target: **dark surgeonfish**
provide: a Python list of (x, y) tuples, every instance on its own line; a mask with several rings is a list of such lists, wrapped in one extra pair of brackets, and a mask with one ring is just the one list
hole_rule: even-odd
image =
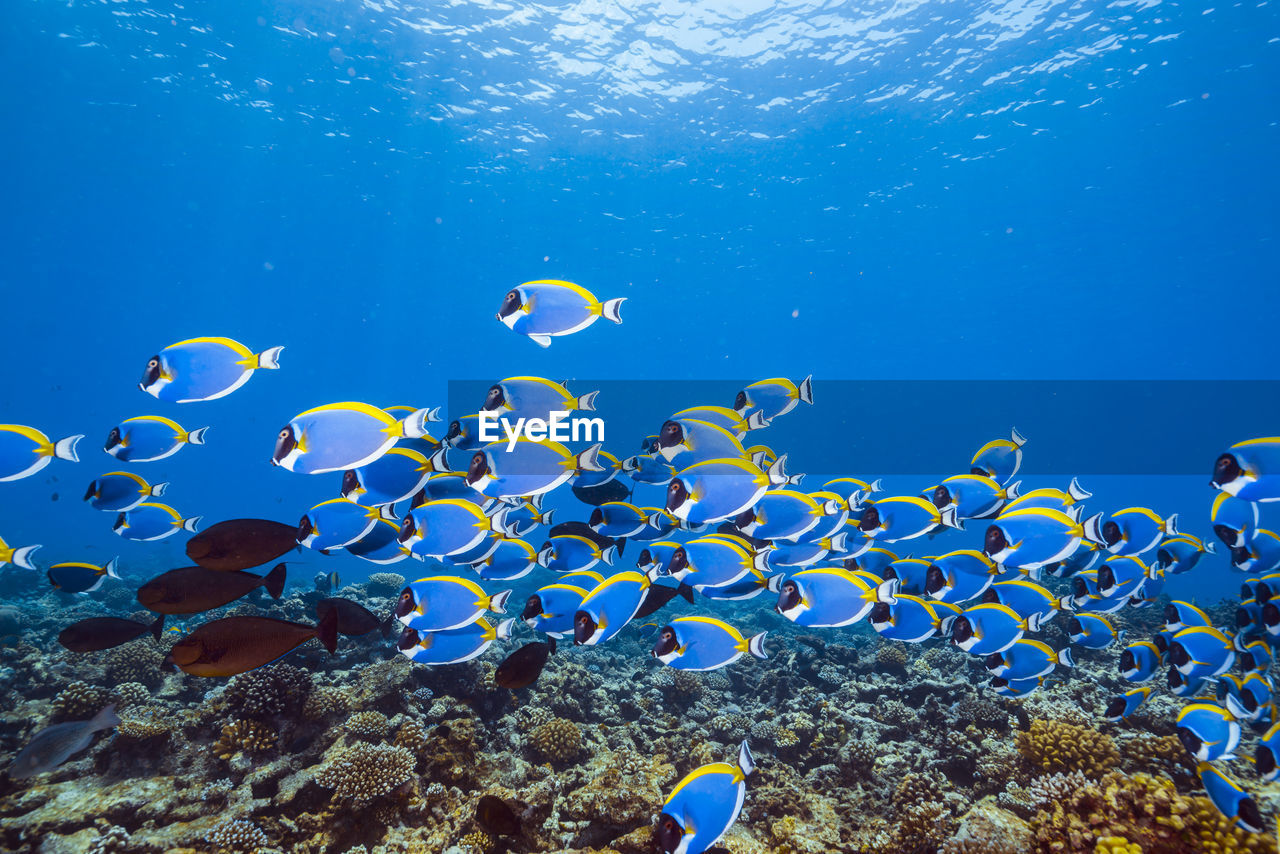
[(162, 614), (150, 624), (116, 617), (99, 617), (84, 619), (70, 625), (59, 634), (57, 640), (64, 647), (75, 652), (89, 652), (110, 649), (131, 641), (149, 632), (158, 643), (163, 631), (165, 615)]
[(655, 583), (649, 587), (645, 597), (633, 619), (641, 619), (656, 612), (665, 606), (678, 595), (682, 597), (692, 605), (694, 601), (694, 589), (686, 583), (681, 582), (678, 587), (674, 587)]
[(73, 755), (86, 747), (96, 732), (114, 727), (120, 723), (114, 703), (104, 707), (93, 719), (61, 723), (39, 730), (17, 755), (8, 769), (11, 778), (20, 780), (55, 769)]
[(173, 645), (167, 659), (186, 673), (206, 677), (232, 676), (252, 670), (281, 658), (312, 638), (318, 638), (330, 653), (335, 651), (338, 619), (336, 611), (332, 611), (315, 626), (264, 617), (250, 616), (229, 617), (206, 623)]
[(615, 479), (598, 485), (590, 486), (571, 485), (571, 491), (576, 498), (584, 503), (597, 506), (612, 502), (625, 501), (631, 496), (631, 489), (625, 484)]
[(330, 613), (336, 613), (336, 632), (346, 636), (360, 636), (381, 628), (383, 638), (390, 638), (395, 617), (389, 616), (384, 619), (379, 618), (365, 607), (349, 599), (335, 597), (320, 599), (315, 606), (316, 617), (322, 621)]
[(493, 836), (511, 836), (518, 835), (521, 830), (519, 819), (511, 809), (503, 800), (491, 795), (486, 795), (481, 797), (477, 804), (476, 813), (476, 821), (485, 832)]
[(556, 651), (556, 639), (550, 636), (546, 642), (527, 643), (511, 654), (498, 665), (494, 678), (495, 682), (498, 686), (514, 690), (525, 687), (535, 682), (543, 670), (550, 655)]
[(241, 571), (219, 571), (197, 566), (174, 569), (153, 578), (139, 588), (136, 598), (143, 607), (158, 613), (178, 615), (199, 613), (223, 606), (240, 598), (262, 586), (273, 599), (280, 599), (286, 580), (286, 564), (280, 563), (264, 577)]
[(207, 569), (219, 571), (236, 571), (263, 565), (280, 557), (297, 547), (297, 526), (259, 519), (235, 519), (220, 522), (191, 538), (186, 545), (186, 553), (195, 563)]
[(622, 555), (625, 545), (625, 539), (608, 537), (597, 532), (586, 523), (581, 521), (570, 521), (555, 525), (549, 531), (547, 537), (552, 538), (567, 535), (582, 537), (590, 540), (598, 545), (602, 551), (611, 546), (616, 546), (618, 555)]

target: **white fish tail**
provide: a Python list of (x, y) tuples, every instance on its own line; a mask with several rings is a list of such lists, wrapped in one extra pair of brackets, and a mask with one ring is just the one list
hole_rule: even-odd
[(54, 456), (59, 459), (67, 460), (73, 462), (80, 462), (76, 450), (76, 445), (84, 437), (82, 433), (64, 438), (55, 443), (54, 448)]
[(595, 411), (595, 407), (594, 402), (599, 393), (598, 390), (587, 393), (575, 399), (575, 408), (582, 411)]
[(1020, 495), (1020, 491), (1021, 481), (1016, 481), (1004, 487), (1006, 500), (1011, 501), (1016, 500)]
[(750, 455), (750, 462), (758, 468), (764, 468), (767, 461), (767, 455), (765, 451), (761, 450)]
[(1011, 428), (1011, 440), (1015, 446), (1020, 448), (1025, 444), (1027, 440), (1016, 428)]
[(1169, 536), (1178, 536), (1177, 523), (1177, 518), (1178, 514), (1174, 513), (1169, 516), (1165, 521), (1162, 527), (1164, 533)]
[(187, 433), (185, 440), (188, 444), (201, 445), (205, 444), (204, 437), (209, 427), (206, 426)]
[(500, 622), (495, 629), (495, 638), (498, 640), (506, 640), (510, 638), (512, 634), (514, 624), (517, 622), (516, 618), (509, 618)]
[(768, 578), (766, 587), (769, 592), (778, 593), (781, 591), (782, 584), (785, 579), (785, 574), (776, 574)]
[(807, 404), (813, 404), (812, 387), (812, 376), (810, 375), (798, 384), (797, 388), (799, 400)]
[(788, 480), (788, 476), (786, 472), (786, 466), (787, 454), (781, 454), (774, 462), (767, 471), (768, 478), (771, 485), (778, 486), (786, 484)]
[(765, 659), (769, 657), (764, 645), (764, 640), (768, 632), (766, 631), (755, 635), (748, 639), (748, 652), (756, 658)]
[(839, 553), (843, 553), (847, 548), (848, 532), (842, 531), (829, 538), (829, 551)]
[(1073, 477), (1066, 491), (1073, 500), (1078, 502), (1086, 500), (1092, 497), (1092, 493), (1084, 489), (1079, 483), (1077, 479)]
[(1098, 513), (1085, 520), (1082, 524), (1085, 539), (1093, 543), (1104, 546), (1106, 545), (1105, 539), (1102, 535), (1101, 528), (1103, 513)]
[(874, 589), (875, 601), (890, 604), (895, 604), (901, 583), (899, 579), (891, 579), (883, 582)]
[(181, 526), (185, 531), (195, 532), (197, 531), (199, 522), (202, 520), (203, 516), (194, 516), (182, 520)]
[(617, 324), (621, 324), (622, 320), (620, 312), (622, 303), (628, 298), (616, 298), (607, 300), (601, 304), (601, 315), (605, 318)]
[(440, 420), (439, 408), (420, 408), (404, 418), (400, 425), (402, 435), (408, 438), (423, 438), (428, 436), (427, 424)]
[(255, 368), (270, 369), (279, 369), (279, 357), (284, 348), (283, 346), (276, 346), (263, 351), (255, 356), (256, 361)]
[(539, 520), (542, 525), (550, 526), (554, 523), (552, 521), (556, 511), (554, 508), (541, 513)]
[(105, 564), (103, 568), (106, 576), (111, 578), (118, 579), (121, 577), (117, 571), (119, 556), (113, 558)]
[(1069, 647), (1064, 647), (1056, 656), (1058, 664), (1068, 667), (1074, 667), (1075, 664), (1071, 650)]
[(741, 744), (739, 750), (737, 764), (744, 777), (749, 776), (755, 769), (755, 764), (754, 759), (749, 749), (747, 741), (744, 740)]
[(548, 348), (551, 343), (551, 337), (546, 335), (529, 335), (527, 337), (542, 348)]
[(958, 518), (956, 508), (953, 506), (940, 512), (940, 521), (942, 525), (959, 530), (964, 530), (964, 522)]
[(768, 422), (761, 411), (757, 410), (750, 415), (747, 420), (747, 427), (748, 431), (753, 430), (760, 429), (768, 426)]
[(147, 494), (150, 496), (163, 496), (171, 484), (168, 482), (162, 482), (151, 485)]
[(547, 567), (552, 559), (554, 548), (549, 543), (536, 553), (535, 562), (542, 567)]
[(805, 477), (805, 473), (799, 473), (797, 474), (788, 476), (786, 484), (788, 486), (799, 486)]
[(26, 569), (35, 570), (38, 568), (31, 562), (31, 555), (43, 546), (39, 545), (33, 545), (31, 546), (21, 547), (13, 550), (10, 560), (13, 565)]
[[(755, 569), (762, 573), (769, 571), (770, 565), (768, 555), (773, 550), (773, 546), (766, 546), (754, 554), (752, 560), (752, 564)], [(781, 579), (781, 575), (776, 577)]]
[(599, 472), (605, 471), (605, 468), (598, 462), (598, 456), (602, 447), (602, 443), (598, 443), (588, 448), (576, 456), (576, 462), (578, 470), (582, 471)]
[(511, 594), (511, 590), (506, 590), (493, 595), (489, 600), (489, 610), (501, 614), (506, 612), (506, 603)]
[(1210, 554), (1216, 554), (1216, 543), (1212, 541), (1209, 541), (1204, 544), (1204, 551)]
[(429, 463), (433, 471), (437, 473), (451, 473), (452, 470), (447, 461), (447, 448), (442, 446), (430, 455), (429, 459)]
[(617, 556), (617, 549), (616, 545), (611, 545), (602, 551), (601, 556), (601, 560), (606, 564), (612, 566)]

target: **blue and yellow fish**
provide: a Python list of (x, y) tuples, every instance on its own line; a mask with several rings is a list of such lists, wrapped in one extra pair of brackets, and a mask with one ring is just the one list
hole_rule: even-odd
[(1138, 641), (1126, 645), (1120, 656), (1119, 667), (1122, 678), (1134, 683), (1145, 683), (1155, 677), (1159, 671), (1164, 658), (1159, 648), (1151, 641)]
[(1233, 753), (1240, 742), (1241, 726), (1226, 709), (1212, 703), (1194, 702), (1183, 707), (1176, 719), (1177, 726), (1176, 733), (1185, 748), (1192, 757), (1201, 762), (1235, 758)]
[(789, 413), (800, 402), (813, 404), (812, 377), (808, 376), (799, 383), (795, 383), (785, 378), (774, 378), (758, 381), (747, 386), (738, 392), (734, 399), (733, 409), (749, 422), (755, 417), (765, 425), (770, 424), (773, 419)]
[(689, 524), (708, 524), (731, 520), (756, 503), (765, 493), (770, 485), (769, 476), (748, 460), (727, 458), (696, 463), (676, 473), (668, 487), (665, 509)]
[(1039, 631), (1040, 619), (1036, 613), (1024, 618), (1007, 606), (996, 603), (984, 603), (965, 608), (951, 625), (951, 636), (955, 645), (968, 652), (984, 657), (1007, 650), (1023, 637), (1023, 633)]
[(1005, 484), (1015, 476), (1022, 462), (1022, 447), (1027, 441), (1014, 427), (1011, 431), (1011, 438), (1006, 440), (994, 440), (985, 444), (975, 454), (970, 464), (970, 473), (988, 477), (1001, 484)]
[(1070, 649), (1066, 647), (1056, 652), (1048, 645), (1038, 640), (1022, 638), (1002, 652), (991, 653), (986, 659), (985, 666), (993, 675), (1016, 681), (1050, 675), (1060, 665), (1074, 668), (1074, 662)]
[(1117, 722), (1130, 716), (1149, 699), (1155, 688), (1151, 687), (1139, 687), (1128, 691), (1112, 699), (1105, 710), (1104, 715), (1108, 721)]
[(120, 579), (117, 569), (119, 557), (114, 557), (104, 565), (76, 562), (53, 564), (46, 572), (52, 586), (65, 593), (72, 594), (86, 593), (96, 591), (107, 578)]
[(415, 556), (440, 558), (465, 552), (478, 546), (491, 532), (489, 519), (477, 505), (463, 499), (450, 498), (429, 501), (415, 508), (402, 520), (399, 542)]
[(120, 513), (113, 524), (113, 531), (124, 539), (139, 541), (152, 541), (166, 538), (181, 531), (195, 532), (202, 516), (182, 517), (180, 513), (170, 506), (157, 503), (143, 503), (130, 510)]
[(419, 579), (411, 583), (401, 592), (393, 609), (395, 616), (407, 626), (423, 631), (433, 632), (459, 628), (476, 621), (487, 611), (502, 614), (511, 591), (505, 590), (490, 596), (474, 581), (456, 576), (434, 576)]
[(746, 779), (754, 770), (754, 761), (745, 740), (739, 748), (737, 764), (715, 763), (698, 767), (679, 782), (665, 802), (657, 821), (656, 838), (659, 849), (666, 854), (702, 854), (722, 838), (739, 816), (745, 797)]
[(282, 346), (273, 347), (256, 354), (244, 345), (230, 338), (216, 337), (199, 337), (178, 342), (164, 348), (148, 360), (138, 387), (160, 400), (181, 403), (212, 400), (224, 397), (242, 386), (257, 369), (278, 369)]
[(94, 509), (109, 512), (121, 512), (135, 508), (149, 498), (162, 496), (170, 483), (164, 482), (150, 485), (143, 477), (127, 472), (109, 472), (98, 477), (89, 484), (84, 497)]
[(775, 611), (799, 625), (809, 627), (836, 627), (850, 625), (866, 617), (877, 602), (892, 602), (899, 582), (892, 580), (874, 583), (847, 570), (831, 567), (802, 570), (786, 577), (776, 576), (770, 580), (770, 588), (779, 594)]
[(106, 452), (125, 462), (144, 462), (160, 460), (175, 454), (185, 445), (203, 445), (207, 426), (189, 432), (172, 420), (161, 416), (138, 416), (124, 421), (112, 428), (104, 445)]
[(576, 645), (594, 646), (609, 640), (628, 624), (639, 609), (651, 584), (651, 580), (647, 575), (633, 571), (623, 571), (609, 577), (592, 589), (582, 601), (574, 616), (573, 627), (574, 641)]
[(340, 402), (313, 408), (298, 414), (278, 432), (271, 462), (296, 473), (314, 474), (360, 468), (369, 465), (388, 451), (402, 438), (420, 438), (427, 435), (426, 424), (438, 420), (438, 411), (433, 409), (420, 409), (402, 418), (365, 403), (355, 402)]
[(565, 576), (560, 581), (538, 588), (527, 600), (520, 617), (532, 628), (560, 639), (573, 631), (574, 617), (590, 590), (604, 581), (603, 577), (592, 571)]
[(477, 657), (482, 654), (497, 640), (509, 639), (515, 618), (505, 619), (495, 627), (482, 617), (460, 628), (430, 632), (425, 632), (406, 626), (403, 630), (397, 643), (400, 652), (415, 663), (438, 665), (461, 663)]
[(1280, 500), (1280, 436), (1245, 441), (1233, 445), (1215, 460), (1211, 485), (1225, 493), (1250, 502), (1270, 502)]
[(919, 643), (934, 637), (946, 635), (952, 624), (963, 612), (959, 606), (935, 600), (930, 601), (913, 596), (899, 593), (890, 601), (877, 602), (870, 611), (869, 620), (874, 630), (883, 638), (910, 643)]
[(1063, 512), (1047, 508), (1027, 508), (1003, 512), (989, 525), (985, 532), (983, 550), (993, 561), (1004, 566), (1030, 570), (1040, 568), (1064, 559), (1074, 553), (1084, 538), (1085, 528), (1073, 518)]
[(1237, 827), (1250, 833), (1262, 833), (1265, 827), (1264, 821), (1255, 799), (1240, 787), (1238, 783), (1214, 766), (1202, 761), (1197, 768), (1197, 772), (1209, 798), (1219, 812)]
[(745, 639), (736, 628), (718, 619), (702, 616), (689, 616), (674, 619), (659, 629), (657, 642), (652, 650), (653, 656), (665, 664), (679, 670), (702, 671), (718, 669), (736, 661), (744, 654), (748, 653), (757, 658), (766, 659), (768, 655), (764, 647), (765, 631)]
[(55, 441), (50, 440), (44, 433), (34, 428), (22, 425), (0, 424), (0, 482), (17, 480), (36, 474), (56, 458), (73, 462), (79, 462), (75, 446), (84, 435), (74, 435)]
[(940, 510), (927, 500), (916, 496), (896, 496), (873, 501), (868, 501), (859, 506), (861, 513), (857, 527), (864, 537), (873, 540), (887, 542), (897, 542), (923, 536), (941, 527), (963, 529), (963, 522), (958, 518), (954, 507)]
[(1113, 555), (1138, 555), (1155, 548), (1166, 537), (1175, 537), (1179, 534), (1176, 525), (1177, 513), (1163, 519), (1149, 508), (1131, 507), (1106, 515), (1100, 514), (1087, 520), (1084, 525), (1086, 538), (1098, 544)]
[(528, 337), (541, 347), (549, 347), (552, 338), (572, 334), (585, 329), (601, 317), (618, 324), (622, 322), (620, 310), (625, 297), (600, 301), (589, 291), (576, 284), (560, 280), (535, 280), (519, 285), (507, 292), (495, 317), (514, 332)]
[(11, 547), (0, 537), (0, 569), (9, 564), (34, 571), (36, 567), (32, 562), (31, 558), (35, 551), (39, 550), (42, 546), (36, 545), (17, 547)]
[(300, 545), (324, 553), (332, 549), (339, 549), (358, 541), (372, 531), (380, 516), (377, 508), (362, 506), (344, 498), (336, 498), (313, 506), (301, 518), (298, 526), (297, 539)]
[(1117, 631), (1108, 620), (1095, 614), (1080, 613), (1070, 616), (1065, 627), (1072, 642), (1086, 649), (1103, 649), (1115, 642), (1123, 642), (1126, 630)]

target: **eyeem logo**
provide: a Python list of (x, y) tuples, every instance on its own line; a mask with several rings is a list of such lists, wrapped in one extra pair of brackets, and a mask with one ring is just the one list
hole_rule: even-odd
[[(604, 423), (602, 418), (571, 417), (570, 411), (555, 410), (549, 413), (549, 419), (531, 418), (519, 418), (514, 423), (492, 411), (479, 411), (478, 416), (478, 436), (480, 441), (490, 443), (505, 439), (508, 452), (512, 451), (521, 437), (531, 441), (582, 442), (604, 442)], [(502, 429), (502, 436), (498, 435), (499, 425)]]

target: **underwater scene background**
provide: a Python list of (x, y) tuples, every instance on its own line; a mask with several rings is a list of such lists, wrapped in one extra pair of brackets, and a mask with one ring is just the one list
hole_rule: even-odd
[[(0, 850), (19, 852), (616, 852), (1152, 852), (1277, 850), (1271, 650), (1280, 622), (1265, 576), (1280, 570), (1272, 446), (1235, 451), (1259, 489), (1250, 501), (1210, 485), (1218, 458), (1236, 443), (1280, 434), (1280, 377), (1275, 368), (1280, 17), (1273, 3), (1185, 4), (1157, 0), (772, 2), (761, 0), (182, 3), (169, 0), (15, 0), (5, 10), (4, 177), (0, 420), (57, 439), (84, 434), (74, 452), (0, 485)], [(527, 557), (482, 577), (479, 546), (444, 555), (412, 541), (385, 566), (356, 556), (361, 547), (296, 548), (171, 584), (173, 596), (245, 595), (158, 623), (146, 582), (204, 559), (189, 543), (226, 520), (267, 519), (292, 529), (343, 490), (343, 466), (313, 476), (281, 454), (280, 432), (314, 407), (352, 400), (392, 408), (390, 433), (411, 431), (411, 410), (440, 408), (424, 438), (395, 437), (436, 466), (467, 472), (478, 446), (464, 429), (499, 380), (534, 375), (587, 395), (604, 426), (602, 473), (567, 458), (532, 468), (572, 472), (531, 507), (513, 495), (446, 490), (483, 515), (484, 546), (523, 541)], [(759, 537), (764, 497), (748, 487), (734, 516), (681, 527), (716, 488), (689, 478), (685, 511), (670, 494), (679, 473), (649, 442), (677, 411), (712, 406), (772, 492), (813, 493), (829, 537)], [(1034, 537), (1061, 537), (1067, 564), (992, 566), (983, 591), (953, 605), (924, 572), (955, 551), (995, 553), (987, 532), (1017, 491), (1066, 490), (1073, 479), (1091, 495)], [(151, 359), (173, 344), (210, 335), (282, 353), (227, 396), (178, 404), (138, 388)], [(577, 643), (570, 627), (551, 649), (526, 603), (570, 568), (667, 591), (644, 617), (588, 609), (605, 642)], [(498, 636), (467, 662), (429, 665), (426, 595), (410, 582), (429, 576), (465, 579), (508, 599), (483, 618)], [(494, 318), (517, 285), (544, 280), (579, 284), (592, 300), (626, 302), (545, 348)], [(952, 531), (938, 512), (899, 537), (884, 498), (932, 498), (934, 485), (991, 463), (995, 508)], [(122, 470), (168, 486), (155, 499), (191, 523), (145, 542), (87, 500), (97, 478)], [(664, 628), (694, 615), (741, 632), (736, 659), (701, 672), (654, 657)], [(100, 451), (124, 419), (162, 415), (204, 441), (149, 463)], [(671, 552), (730, 525), (750, 566), (719, 588), (671, 566)], [(965, 650), (961, 621), (1048, 659), (1004, 683), (989, 655)], [(1101, 528), (1131, 507), (1154, 510), (1160, 542), (1130, 557)], [(233, 675), (197, 675), (182, 651), (214, 632), (242, 657)], [(749, 425), (737, 392), (774, 379), (794, 408)], [(1051, 596), (1013, 624), (979, 625), (983, 596)], [(603, 539), (595, 505), (621, 499), (643, 509), (644, 530)], [(434, 533), (436, 519), (407, 496), (372, 527)], [(0, 479), (37, 460), (36, 441), (5, 432)], [(1184, 534), (1217, 550), (1183, 552), (1165, 542)], [(925, 619), (924, 638), (892, 639), (911, 620)], [(785, 598), (797, 576), (804, 608)]]

